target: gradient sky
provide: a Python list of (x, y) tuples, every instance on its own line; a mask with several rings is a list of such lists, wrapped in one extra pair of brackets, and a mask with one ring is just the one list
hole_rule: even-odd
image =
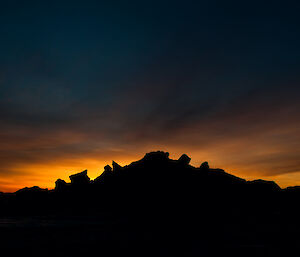
[(193, 166), (207, 160), (212, 167), (224, 168), (228, 172), (248, 179), (261, 178), (276, 181), (281, 186), (300, 185), (300, 16), (300, 3), (285, 1), (73, 1), (11, 1), (1, 2), (0, 11), (0, 164), (0, 191), (13, 191), (22, 187), (35, 185), (52, 188), (57, 178), (67, 179), (70, 174), (87, 169), (91, 178), (95, 178), (112, 159), (124, 165), (142, 157), (145, 152), (156, 150), (169, 151), (171, 158), (178, 158), (183, 152), (191, 156)]

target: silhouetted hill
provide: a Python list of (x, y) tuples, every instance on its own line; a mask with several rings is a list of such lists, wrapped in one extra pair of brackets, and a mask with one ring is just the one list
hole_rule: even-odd
[[(300, 191), (298, 187), (282, 189), (274, 182), (261, 180), (248, 181), (227, 173), (223, 170), (210, 168), (207, 162), (202, 163), (199, 168), (189, 165), (190, 159), (185, 153), (177, 160), (169, 159), (169, 153), (158, 151), (148, 153), (140, 160), (123, 167), (113, 161), (112, 166), (106, 165), (103, 173), (93, 181), (87, 176), (87, 170), (70, 176), (70, 184), (60, 179), (56, 181), (54, 190), (43, 189), (36, 187), (21, 189), (11, 194), (1, 193), (0, 198), (0, 204), (4, 207), (1, 215), (23, 215), (36, 213), (41, 214), (58, 213), (66, 211), (84, 211), (107, 210), (123, 208), (154, 210), (159, 207), (165, 211), (183, 207), (198, 212), (202, 207), (219, 208), (223, 207), (246, 208), (263, 208), (275, 202), (278, 204), (287, 194), (290, 199), (298, 196)], [(283, 202), (290, 201), (286, 198)]]
[[(206, 161), (197, 168), (190, 165), (190, 158), (184, 154), (177, 160), (169, 159), (169, 153), (159, 151), (148, 153), (140, 160), (123, 167), (114, 162), (110, 165), (105, 166), (103, 173), (94, 180), (90, 180), (86, 171), (70, 176), (70, 184), (58, 178), (54, 190), (41, 189), (37, 187), (25, 188), (11, 194), (0, 194), (1, 217), (55, 217), (55, 221), (63, 219), (63, 224), (68, 224), (64, 219), (68, 220), (75, 216), (80, 217), (86, 222), (92, 218), (97, 220), (93, 232), (85, 232), (106, 242), (102, 249), (98, 249), (99, 254), (109, 255), (118, 255), (125, 252), (139, 255), (138, 251), (142, 251), (142, 255), (157, 256), (210, 256), (214, 254), (245, 256), (278, 256), (299, 250), (299, 235), (294, 236), (293, 231), (299, 229), (299, 201), (300, 191), (299, 187), (290, 187), (282, 190), (274, 181), (255, 180), (250, 181), (231, 175), (220, 169), (211, 169)], [(61, 250), (78, 254), (78, 249), (88, 248), (73, 245), (73, 250), (66, 250), (63, 246)], [(70, 243), (74, 242), (72, 233), (63, 239)], [(115, 225), (108, 227), (102, 224), (111, 224), (111, 219)], [(106, 240), (105, 234), (115, 232)], [(117, 238), (121, 232), (123, 239), (119, 242)], [(71, 227), (78, 226), (76, 221)], [(70, 231), (64, 227), (63, 231)], [(108, 245), (116, 250), (110, 249)], [(82, 231), (82, 226), (78, 231)]]

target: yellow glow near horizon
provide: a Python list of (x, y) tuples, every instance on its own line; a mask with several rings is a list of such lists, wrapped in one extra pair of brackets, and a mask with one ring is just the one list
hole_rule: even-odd
[[(88, 176), (92, 179), (94, 179), (102, 173), (105, 165), (109, 164), (110, 166), (112, 160), (109, 161), (99, 160), (91, 158), (82, 158), (82, 159), (57, 162), (48, 162), (40, 164), (23, 165), (22, 167), (14, 167), (12, 174), (1, 178), (0, 183), (0, 191), (7, 192), (14, 192), (21, 188), (26, 187), (38, 186), (42, 188), (46, 188), (51, 189), (55, 187), (55, 181), (59, 178), (69, 182), (69, 176), (87, 169), (88, 171)], [(213, 158), (208, 159), (209, 154), (194, 152), (191, 156), (192, 158), (191, 165), (198, 167), (203, 161), (208, 160), (212, 168), (222, 168), (227, 172), (245, 179), (250, 180), (258, 179), (273, 180), (283, 188), (289, 186), (300, 185), (300, 177), (299, 173), (292, 173), (276, 175), (268, 175), (260, 174), (260, 172), (253, 172), (253, 166), (248, 167), (244, 165), (231, 165), (217, 156)], [(137, 154), (134, 158), (120, 157), (114, 160), (122, 166), (127, 165), (134, 161), (141, 159), (142, 155)], [(174, 151), (174, 153), (170, 155), (170, 158), (176, 159), (181, 155), (181, 151)]]

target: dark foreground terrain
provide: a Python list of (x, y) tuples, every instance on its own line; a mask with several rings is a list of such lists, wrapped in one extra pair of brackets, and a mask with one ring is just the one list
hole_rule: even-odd
[(145, 155), (143, 159), (121, 168), (115, 161), (111, 167), (106, 165), (104, 173), (91, 182), (86, 171), (70, 176), (71, 184), (59, 179), (54, 190), (41, 189), (37, 187), (22, 189), (12, 194), (0, 194), (0, 250), (3, 256), (155, 256), (298, 256), (300, 252), (299, 219), (300, 210), (299, 205), (300, 189), (296, 187), (282, 189), (274, 182), (258, 180), (254, 181), (247, 181), (229, 174), (219, 169), (210, 169), (207, 163), (203, 163), (198, 169), (189, 165), (190, 159), (187, 155), (183, 155), (177, 160), (171, 160), (166, 152), (153, 152)]

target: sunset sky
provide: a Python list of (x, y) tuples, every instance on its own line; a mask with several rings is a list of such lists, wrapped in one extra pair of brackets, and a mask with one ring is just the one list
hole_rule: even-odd
[(192, 164), (196, 166), (207, 160), (211, 167), (224, 168), (227, 172), (249, 179), (261, 178), (275, 181), (282, 187), (300, 184), (300, 3), (284, 1), (137, 1), (28, 1), (1, 1), (0, 12), (0, 164), (0, 191), (10, 192), (26, 186), (54, 187), (54, 183), (57, 178), (68, 180), (69, 175), (87, 169), (90, 177), (94, 178), (102, 172), (104, 166), (114, 160), (123, 165), (141, 158), (147, 152), (157, 150), (169, 151), (171, 158), (177, 158), (184, 152), (192, 158)]

